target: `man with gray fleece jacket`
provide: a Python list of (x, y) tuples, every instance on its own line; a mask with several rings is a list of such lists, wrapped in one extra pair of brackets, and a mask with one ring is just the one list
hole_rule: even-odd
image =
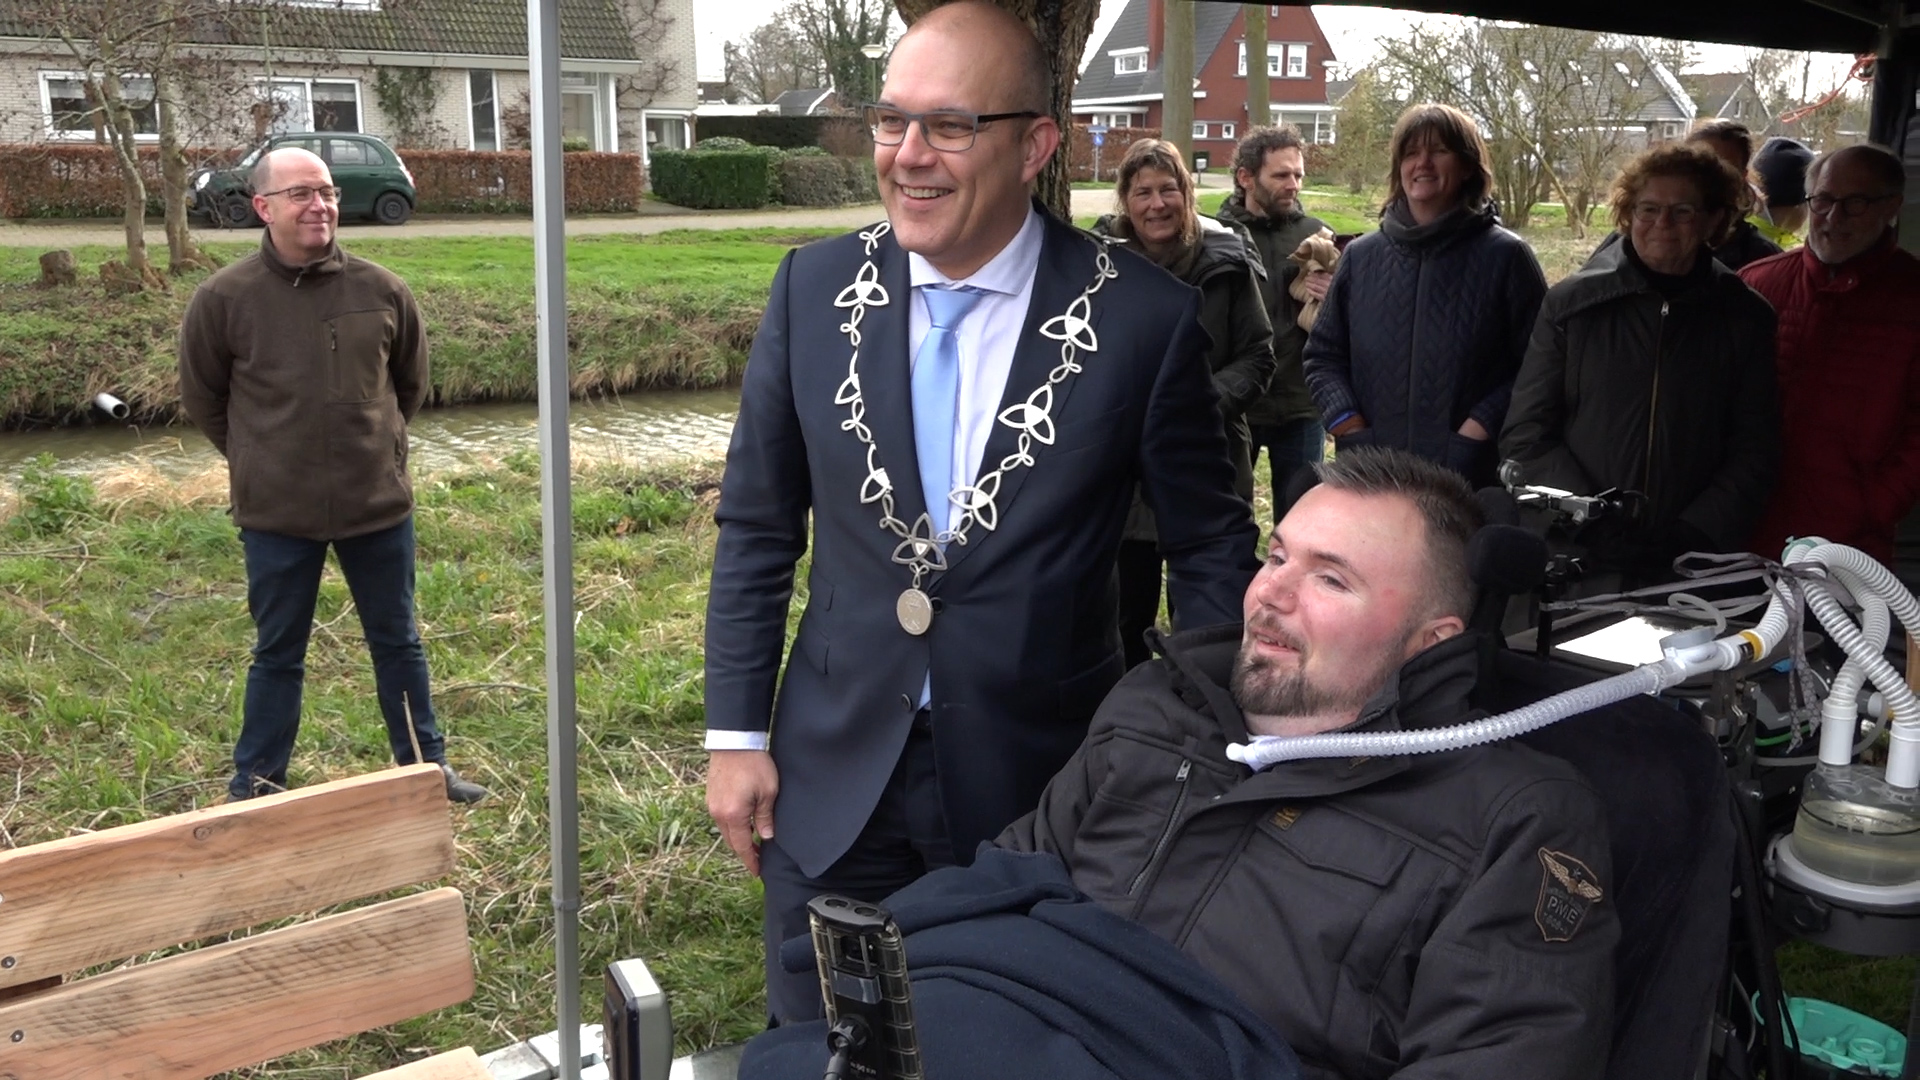
[(448, 768), (430, 697), (428, 671), (414, 615), (415, 544), (405, 428), (427, 394), (427, 348), (419, 311), (407, 286), (388, 270), (339, 250), (336, 241), (339, 193), (323, 160), (304, 149), (286, 148), (263, 155), (252, 170), (253, 207), (266, 226), (260, 251), (217, 272), (197, 289), (184, 316), (178, 352), (183, 405), (189, 416), (229, 462), (231, 510), (245, 551), (249, 609), (257, 629), (228, 797), (237, 800), (284, 789), (299, 721), (306, 653), (326, 551), (331, 544), (355, 604), (373, 661), (378, 699), (396, 761), (440, 763), (452, 801), (475, 803), (488, 793)]

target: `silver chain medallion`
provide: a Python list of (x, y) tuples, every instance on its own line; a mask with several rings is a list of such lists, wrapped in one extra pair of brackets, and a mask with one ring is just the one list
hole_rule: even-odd
[(917, 588), (909, 588), (900, 594), (896, 603), (896, 616), (902, 628), (908, 633), (915, 636), (924, 635), (931, 626), (933, 611), (931, 600), (926, 593)]
[(861, 328), (866, 309), (891, 303), (872, 257), (891, 225), (883, 221), (858, 235), (865, 243), (866, 260), (854, 280), (835, 298), (835, 307), (851, 310), (840, 328), (852, 348), (847, 377), (836, 391), (835, 404), (848, 407), (849, 417), (840, 424), (865, 446), (868, 473), (860, 488), (861, 503), (880, 503), (879, 525), (899, 539), (891, 560), (912, 572), (911, 586), (896, 601), (896, 615), (903, 630), (917, 637), (925, 634), (932, 624), (932, 601), (922, 587), (927, 575), (946, 570), (945, 544), (966, 544), (974, 523), (991, 532), (999, 521), (996, 499), (1005, 476), (1023, 466), (1033, 466), (1035, 444), (1052, 445), (1055, 433), (1051, 415), (1055, 387), (1082, 371), (1078, 354), (1098, 352), (1097, 336), (1091, 325), (1091, 297), (1118, 274), (1106, 246), (1095, 244), (1095, 277), (1063, 314), (1051, 318), (1039, 328), (1043, 336), (1061, 342), (1061, 361), (1026, 399), (999, 412), (997, 422), (1019, 432), (1015, 450), (972, 484), (949, 491), (951, 527), (935, 535), (929, 515), (921, 514), (911, 526), (896, 516), (890, 476), (878, 459), (877, 448), (864, 418), (866, 409), (859, 376)]

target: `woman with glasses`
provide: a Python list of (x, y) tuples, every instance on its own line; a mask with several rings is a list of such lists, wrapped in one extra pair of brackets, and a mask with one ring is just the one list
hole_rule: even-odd
[(1429, 103), (1412, 106), (1398, 119), (1390, 142), (1389, 194), (1379, 230), (1353, 241), (1340, 262), (1304, 352), (1305, 378), (1337, 449), (1372, 444), (1395, 447), (1449, 466), (1477, 485), (1493, 482), (1495, 461), (1492, 440), (1504, 420), (1511, 389), (1547, 282), (1527, 243), (1499, 225), (1487, 148), (1472, 118), (1449, 106)]
[[(1742, 199), (1729, 237), (1711, 249), (1712, 256), (1729, 269), (1738, 270), (1751, 263), (1781, 252), (1783, 248), (1763, 233), (1747, 215), (1763, 212), (1764, 194), (1756, 189), (1749, 172), (1752, 155), (1752, 137), (1745, 125), (1733, 120), (1715, 120), (1693, 130), (1686, 138), (1687, 142), (1705, 146), (1747, 180), (1742, 189)], [(1604, 238), (1588, 261), (1589, 265), (1603, 257), (1615, 257), (1623, 234), (1614, 230)]]
[[(1119, 169), (1116, 191), (1117, 212), (1100, 218), (1093, 228), (1095, 235), (1129, 246), (1201, 293), (1200, 323), (1213, 344), (1205, 356), (1223, 415), (1238, 495), (1250, 503), (1254, 492), (1246, 409), (1265, 393), (1275, 368), (1271, 324), (1259, 284), (1264, 272), (1242, 233), (1196, 211), (1195, 184), (1176, 147), (1159, 139), (1133, 142)], [(1163, 569), (1152, 515), (1136, 492), (1119, 555), (1120, 629), (1128, 668), (1150, 659), (1142, 634), (1157, 619)]]
[(1737, 222), (1746, 181), (1710, 149), (1695, 143), (1668, 143), (1647, 150), (1628, 164), (1614, 181), (1610, 208), (1621, 237), (1616, 258), (1598, 260), (1554, 286), (1546, 297), (1518, 380), (1501, 446), (1504, 456), (1520, 463), (1522, 480), (1586, 495), (1619, 488), (1645, 495), (1641, 520), (1597, 525), (1576, 538), (1598, 561), (1639, 583), (1670, 577), (1671, 559), (1684, 551), (1739, 551), (1765, 504), (1776, 464), (1778, 423), (1773, 362), (1775, 319), (1771, 307), (1710, 254)]

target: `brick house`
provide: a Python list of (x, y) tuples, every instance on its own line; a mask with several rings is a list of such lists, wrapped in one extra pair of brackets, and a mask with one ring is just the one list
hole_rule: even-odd
[[(186, 139), (194, 145), (248, 145), (267, 131), (354, 130), (379, 135), (391, 143), (429, 148), (493, 150), (525, 146), (529, 80), (524, 0), (408, 0), (384, 10), (382, 0), (283, 0), (239, 19), (198, 25), (184, 51), (202, 65), (207, 84), (183, 79)], [(652, 146), (683, 147), (691, 143), (696, 92), (693, 0), (560, 0), (563, 136), (601, 151), (644, 152)], [(97, 137), (78, 63), (59, 38), (8, 13), (0, 3), (0, 142), (94, 142)], [(122, 71), (140, 139), (157, 139), (157, 115), (149, 73)], [(381, 104), (403, 82), (415, 114), (408, 129)]]
[[(1090, 57), (1072, 94), (1071, 109), (1075, 121), (1118, 127), (1160, 127), (1163, 101), (1164, 0), (1127, 0), (1126, 7)], [(1194, 3), (1195, 36), (1193, 148), (1221, 162), (1248, 127), (1244, 6), (1239, 4)], [(1309, 142), (1334, 142), (1336, 108), (1328, 102), (1326, 68), (1335, 58), (1327, 38), (1307, 6), (1269, 5), (1268, 60), (1271, 112), (1275, 123), (1293, 123)]]

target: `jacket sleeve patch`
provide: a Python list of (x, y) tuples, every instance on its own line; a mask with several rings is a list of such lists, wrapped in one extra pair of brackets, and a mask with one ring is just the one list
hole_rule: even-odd
[(1535, 920), (1546, 942), (1565, 942), (1573, 939), (1591, 908), (1602, 901), (1603, 893), (1596, 876), (1585, 863), (1567, 854), (1550, 850), (1543, 846), (1537, 850), (1543, 869), (1542, 882), (1536, 906)]

